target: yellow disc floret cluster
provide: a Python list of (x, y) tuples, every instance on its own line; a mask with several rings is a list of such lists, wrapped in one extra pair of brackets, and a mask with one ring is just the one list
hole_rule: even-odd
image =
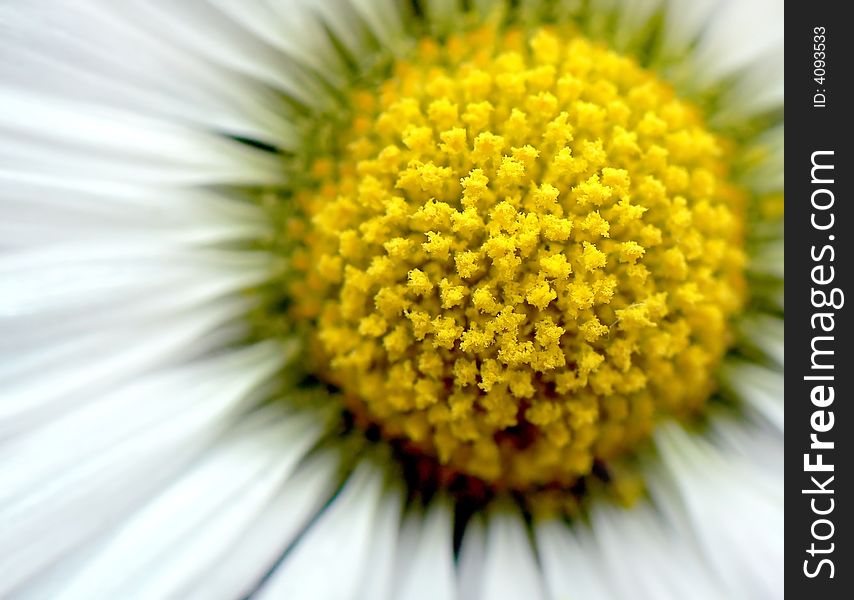
[(451, 469), (503, 487), (522, 489), (545, 485), (569, 485), (590, 473), (595, 461), (608, 461), (639, 444), (661, 416), (683, 416), (698, 412), (713, 391), (715, 369), (729, 343), (728, 320), (743, 304), (742, 194), (728, 181), (728, 146), (705, 128), (698, 110), (676, 98), (671, 88), (632, 61), (571, 33), (545, 30), (501, 32), (486, 27), (438, 43), (426, 40), (377, 87), (352, 93), (354, 117), (338, 140), (340, 154), (315, 161), (312, 172), (315, 182), (298, 197), (309, 220), (302, 236), (304, 249), (294, 257), (304, 274), (294, 283), (295, 315), (313, 324), (321, 375), (338, 385), (352, 406), (393, 439), (403, 439)]

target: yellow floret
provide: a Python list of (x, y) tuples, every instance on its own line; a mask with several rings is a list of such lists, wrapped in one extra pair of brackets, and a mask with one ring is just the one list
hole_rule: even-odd
[(726, 144), (708, 132), (697, 110), (677, 100), (671, 88), (634, 63), (566, 30), (498, 31), (491, 26), (450, 37), (445, 45), (426, 41), (378, 87), (353, 92), (351, 128), (338, 132), (340, 152), (315, 162), (307, 175), (316, 181), (297, 197), (306, 220), (294, 224), (292, 235), (303, 244), (294, 261), (302, 274), (294, 284), (294, 318), (305, 319), (315, 331), (319, 374), (341, 388), (354, 410), (390, 437), (401, 438), (455, 471), (518, 490), (556, 485), (567, 486), (591, 473), (593, 466), (629, 451), (649, 435), (658, 417), (687, 415), (700, 409), (714, 388), (714, 372), (728, 346), (728, 322), (743, 303), (743, 194), (731, 183)]
[(432, 291), (433, 285), (426, 274), (422, 271), (418, 269), (414, 269), (408, 272), (408, 286), (415, 294), (422, 295), (427, 295)]
[(530, 304), (541, 310), (545, 309), (551, 301), (555, 299), (557, 296), (556, 292), (552, 290), (547, 281), (541, 281), (529, 289), (526, 299)]

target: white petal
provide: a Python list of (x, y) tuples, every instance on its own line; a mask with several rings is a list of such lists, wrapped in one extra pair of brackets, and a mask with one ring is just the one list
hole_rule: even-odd
[[(369, 59), (375, 52), (373, 38), (386, 39), (392, 30), (400, 29), (398, 9), (384, 0), (380, 0), (368, 8), (366, 4), (357, 0), (328, 0), (324, 2), (314, 2), (310, 0), (291, 0), (283, 3), (282, 11), (307, 10), (317, 15), (337, 41), (346, 49), (352, 59), (359, 62)], [(363, 18), (366, 11), (373, 13), (385, 13), (385, 17), (371, 16)]]
[(216, 7), (234, 21), (249, 30), (261, 40), (276, 48), (297, 63), (312, 69), (325, 78), (334, 82), (340, 78), (345, 69), (341, 59), (323, 28), (323, 24), (309, 7), (300, 4), (300, 0), (282, 0), (265, 3), (254, 3), (250, 5), (239, 0), (215, 0)]
[[(167, 1), (136, 2), (132, 0), (119, 5), (105, 2), (100, 9), (111, 11), (119, 18), (126, 22), (135, 24), (164, 45), (173, 46), (187, 54), (197, 56), (207, 62), (218, 66), (223, 74), (233, 72), (248, 79), (260, 82), (273, 89), (280, 90), (310, 106), (318, 104), (317, 99), (323, 95), (316, 81), (301, 76), (297, 65), (250, 30), (245, 29), (240, 22), (221, 12), (213, 2), (191, 2), (178, 5)], [(316, 46), (318, 42), (305, 37), (304, 42)]]
[(770, 494), (779, 493), (779, 489), (775, 492), (775, 486), (779, 486), (784, 462), (784, 437), (781, 430), (763, 419), (745, 419), (743, 414), (735, 411), (729, 413), (718, 412), (713, 414), (707, 436), (724, 457), (732, 456), (737, 464), (747, 462), (758, 477), (754, 482), (757, 487), (764, 487)]
[(0, 407), (0, 438), (14, 431), (23, 431), (33, 423), (54, 417), (152, 369), (168, 367), (222, 346), (224, 341), (236, 337), (225, 328), (222, 335), (217, 335), (217, 326), (241, 313), (243, 306), (226, 303), (216, 303), (175, 318), (161, 318), (146, 326), (131, 326), (72, 338), (65, 344), (56, 348), (37, 346), (17, 359), (9, 359), (3, 370), (12, 370), (12, 375), (4, 377), (4, 400)]
[(490, 515), (487, 522), (486, 545), (483, 573), (483, 580), (480, 599), (511, 600), (519, 598), (528, 598), (533, 600), (546, 598), (541, 572), (536, 559), (535, 550), (518, 509), (509, 504), (500, 507)]
[[(42, 486), (53, 487), (62, 476), (91, 460), (98, 461), (109, 455), (109, 448), (117, 448), (150, 429), (166, 425), (171, 421), (193, 417), (201, 423), (211, 422), (245, 407), (250, 392), (280, 367), (289, 352), (269, 342), (135, 380), (132, 384), (93, 399), (83, 407), (16, 437), (4, 444), (4, 455), (12, 459), (2, 465), (5, 486), (0, 492), (5, 514), (9, 511), (9, 502), (16, 496), (16, 490), (32, 491)], [(25, 512), (26, 504), (19, 511)]]
[(92, 558), (98, 549), (98, 542), (96, 541), (67, 553), (53, 564), (38, 573), (38, 577), (30, 580), (23, 586), (14, 591), (16, 600), (44, 600), (48, 598), (56, 598), (66, 586), (67, 583), (80, 568)]
[(486, 535), (483, 519), (480, 514), (474, 514), (466, 525), (460, 549), (458, 564), (458, 582), (459, 588), (457, 597), (462, 599), (477, 598), (482, 598), (483, 572), (486, 550)]
[(715, 10), (720, 4), (720, 0), (693, 0), (689, 2), (674, 0), (667, 0), (664, 13), (665, 19), (665, 40), (670, 53), (686, 55), (690, 50), (690, 46), (696, 42)]
[(95, 309), (106, 301), (127, 301), (146, 289), (163, 293), (168, 289), (180, 291), (182, 282), (226, 278), (225, 290), (239, 290), (259, 282), (271, 272), (272, 258), (265, 253), (206, 249), (195, 250), (144, 239), (106, 240), (51, 246), (0, 255), (0, 317), (21, 317), (38, 312), (43, 313), (60, 309), (65, 313), (74, 308)]
[(726, 589), (721, 588), (706, 567), (704, 557), (687, 541), (684, 534), (671, 528), (649, 504), (644, 502), (630, 508), (601, 505), (594, 509), (591, 518), (591, 537), (595, 540), (596, 548), (595, 556), (603, 576), (603, 582), (613, 590), (613, 598), (631, 598), (641, 600), (680, 600), (684, 598), (713, 600), (726, 597)]
[[(5, 22), (4, 35), (0, 37), (0, 78), (9, 88), (41, 93), (46, 96), (106, 105), (191, 125), (272, 142), (285, 147), (292, 147), (296, 140), (294, 128), (283, 109), (283, 99), (260, 81), (209, 61), (182, 46), (173, 29), (164, 26), (149, 15), (139, 16), (130, 2), (116, 3), (87, 0), (62, 4), (35, 0), (24, 6), (0, 8), (0, 22)], [(208, 45), (219, 48), (221, 40), (211, 38)], [(280, 62), (288, 64), (287, 56)]]
[(166, 121), (142, 117), (130, 112), (97, 107), (87, 103), (56, 99), (31, 93), (0, 88), (0, 133), (5, 137), (0, 152), (0, 161), (5, 168), (21, 174), (41, 175), (49, 181), (62, 180), (73, 182), (85, 180), (181, 184), (275, 183), (283, 180), (283, 174), (278, 158), (211, 133), (195, 131)]
[(703, 90), (725, 91), (710, 119), (715, 124), (725, 126), (742, 121), (748, 116), (782, 108), (783, 90), (782, 33), (783, 4), (781, 0), (695, 0), (688, 2), (677, 0), (667, 0), (665, 10), (665, 52), (668, 60), (667, 75), (682, 86), (695, 92)]
[(384, 495), (371, 535), (371, 549), (369, 553), (371, 559), (366, 566), (357, 592), (354, 597), (367, 600), (396, 600), (397, 596), (392, 594), (393, 579), (395, 574), (395, 558), (401, 551), (398, 541), (398, 536), (401, 524), (401, 515), (403, 503), (403, 493), (401, 489), (394, 487)]
[(762, 366), (744, 361), (729, 360), (723, 367), (721, 371), (721, 379), (749, 409), (765, 419), (781, 433), (784, 429), (784, 400), (783, 377), (781, 372)]
[[(782, 48), (782, 35), (783, 3), (779, 0), (723, 0), (714, 2), (685, 2), (671, 1), (667, 9), (673, 13), (673, 25), (695, 35), (698, 27), (702, 28), (699, 45), (694, 51), (694, 61), (702, 71), (696, 75), (712, 78), (721, 78), (765, 58), (769, 50)], [(775, 59), (773, 63), (781, 62)]]
[(395, 567), (396, 577), (394, 598), (404, 600), (430, 600), (436, 598), (452, 600), (456, 597), (456, 583), (454, 575), (453, 554), (453, 515), (450, 503), (445, 499), (433, 499), (426, 515), (416, 510), (407, 515), (407, 525), (401, 539), (398, 554), (402, 559)]
[[(193, 580), (189, 588), (174, 596), (188, 600), (209, 600), (213, 598), (245, 598), (254, 590), (281, 554), (329, 498), (338, 480), (337, 471), (340, 465), (340, 456), (335, 452), (325, 452), (308, 458), (243, 532), (239, 540), (214, 564), (201, 576)], [(57, 565), (39, 573), (38, 579), (32, 580), (14, 593), (23, 600), (42, 600), (46, 598), (57, 598), (74, 576), (101, 551), (107, 539), (99, 539), (81, 549), (64, 557)]]
[(334, 451), (311, 456), (268, 502), (266, 507), (245, 530), (238, 541), (229, 548), (221, 560), (208, 564), (206, 572), (195, 579), (178, 597), (199, 600), (208, 600), (215, 597), (232, 598), (244, 598), (254, 591), (276, 562), (332, 495), (338, 482), (338, 471), (340, 467), (340, 455)]
[[(717, 446), (706, 440), (691, 436), (677, 427), (663, 427), (655, 437), (663, 460), (664, 476), (650, 480), (650, 488), (656, 503), (676, 529), (694, 538), (707, 564), (714, 570), (714, 578), (730, 590), (721, 597), (770, 599), (782, 597), (783, 565), (783, 521), (782, 468), (769, 472), (767, 462), (730, 446)], [(757, 429), (752, 435), (763, 437)]]
[(0, 238), (4, 247), (15, 250), (29, 246), (43, 246), (72, 242), (76, 244), (97, 238), (101, 243), (134, 240), (135, 245), (144, 239), (160, 242), (169, 247), (220, 243), (263, 238), (269, 230), (264, 214), (258, 207), (209, 190), (192, 190), (181, 188), (114, 188), (76, 189), (58, 180), (40, 181), (20, 175), (0, 172), (0, 209), (5, 217), (0, 224)]
[(310, 598), (314, 600), (345, 600), (355, 597), (362, 575), (370, 558), (371, 534), (381, 506), (382, 476), (372, 465), (364, 464), (358, 468), (338, 495), (283, 559), (281, 564), (257, 594), (258, 599), (291, 598)]
[(235, 414), (253, 400), (252, 392), (279, 366), (283, 354), (268, 345), (247, 349), (233, 355), (155, 377), (138, 379), (134, 385), (90, 402), (87, 408), (4, 444), (2, 466), (3, 492), (0, 501), (0, 522), (5, 533), (0, 543), (0, 585), (9, 590), (70, 550), (113, 525), (144, 498), (158, 490), (235, 418)]
[(743, 335), (747, 338), (748, 343), (759, 349), (781, 369), (784, 365), (784, 323), (782, 319), (768, 315), (753, 315), (749, 317), (742, 319), (738, 326)]
[(203, 576), (240, 536), (242, 529), (253, 522), (323, 431), (323, 422), (313, 414), (281, 414), (277, 410), (271, 424), (266, 414), (262, 426), (245, 426), (233, 434), (230, 439), (208, 451), (201, 463), (132, 517), (103, 547), (98, 556), (76, 576), (60, 598), (92, 597), (98, 594), (116, 597), (176, 597), (181, 590), (191, 587), (194, 580)]
[(550, 519), (535, 524), (537, 547), (542, 565), (543, 579), (551, 597), (585, 600), (610, 600), (614, 598), (607, 584), (607, 574), (604, 568), (588, 527), (578, 523), (571, 525), (556, 519)]
[[(728, 0), (717, 4), (711, 20), (707, 24), (698, 52), (700, 61), (707, 60), (714, 74), (722, 74), (734, 71), (764, 56), (769, 49), (781, 47), (783, 30), (783, 3), (779, 0), (752, 0), (748, 2)], [(762, 27), (757, 27), (757, 23), (761, 23)]]

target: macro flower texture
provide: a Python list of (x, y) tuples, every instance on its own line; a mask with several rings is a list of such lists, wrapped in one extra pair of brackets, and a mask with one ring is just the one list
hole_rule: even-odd
[(782, 597), (783, 516), (783, 143), (782, 0), (29, 0), (0, 7), (0, 598), (124, 599), (463, 600), (777, 599)]

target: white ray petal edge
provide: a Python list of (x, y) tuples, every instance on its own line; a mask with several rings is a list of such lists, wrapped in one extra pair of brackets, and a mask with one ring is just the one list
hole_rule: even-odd
[(256, 400), (252, 392), (280, 366), (284, 354), (275, 345), (265, 344), (193, 366), (143, 377), (126, 387), (90, 401), (86, 407), (3, 444), (2, 477), (7, 484), (0, 499), (0, 523), (4, 532), (0, 549), (0, 594), (12, 589), (103, 532), (115, 527), (128, 513), (163, 487), (235, 421), (236, 417)]
[[(525, 598), (533, 600), (546, 600), (547, 596), (536, 551), (520, 511), (517, 506), (508, 502), (501, 502), (488, 513), (486, 520), (484, 551), (478, 600), (513, 600), (519, 598)], [(465, 547), (466, 540), (464, 535), (463, 543)]]
[(257, 518), (324, 430), (324, 422), (313, 414), (285, 414), (277, 407), (269, 407), (252, 416), (251, 421), (238, 427), (221, 442), (212, 446), (197, 465), (131, 518), (110, 541), (104, 544), (99, 555), (72, 580), (60, 598), (78, 598), (93, 597), (99, 594), (116, 597), (174, 597), (183, 589), (202, 577), (241, 535), (243, 530)]
[(456, 598), (456, 585), (454, 565), (452, 536), (453, 532), (453, 513), (452, 506), (448, 500), (442, 497), (433, 499), (425, 514), (420, 510), (413, 510), (407, 516), (407, 523), (402, 527), (395, 569), (395, 582), (393, 598), (403, 600), (430, 600), (438, 598), (452, 600)]
[(381, 470), (367, 463), (362, 463), (350, 477), (344, 487), (284, 558), (281, 563), (255, 596), (260, 600), (284, 598), (311, 598), (315, 600), (346, 600), (354, 597), (371, 556), (371, 534), (379, 516), (384, 479)]
[(690, 537), (717, 581), (728, 588), (724, 597), (771, 600), (782, 597), (783, 567), (783, 482), (782, 461), (774, 469), (760, 450), (761, 445), (781, 450), (782, 432), (737, 422), (722, 423), (718, 427), (741, 428), (746, 435), (706, 437), (694, 435), (675, 425), (661, 427), (656, 434), (656, 445), (662, 458), (660, 474), (651, 473), (649, 487), (655, 503), (669, 523), (685, 537)]

